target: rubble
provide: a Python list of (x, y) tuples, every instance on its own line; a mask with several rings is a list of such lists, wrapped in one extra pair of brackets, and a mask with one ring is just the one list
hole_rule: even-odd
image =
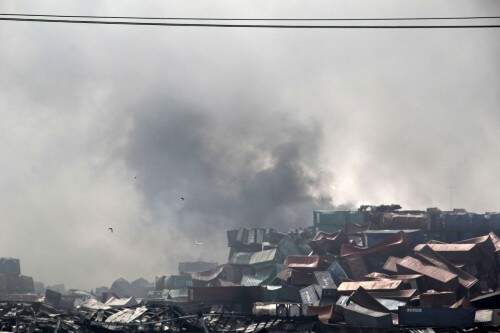
[[(423, 211), (404, 211), (399, 205), (361, 206), (357, 211), (313, 211), (313, 226), (284, 233), (264, 228), (244, 228), (227, 231), (228, 263), (196, 261), (179, 263), (179, 274), (157, 276), (154, 285), (141, 277), (131, 283), (121, 277), (109, 287), (96, 288), (94, 293), (47, 287), (44, 297), (31, 293), (0, 293), (0, 330), (21, 332), (34, 330), (66, 332), (112, 331), (127, 332), (286, 332), (460, 332), (499, 331), (500, 288), (500, 240), (495, 232), (500, 232), (500, 213), (474, 214), (462, 210), (444, 211), (434, 208)], [(0, 260), (0, 281), (6, 290), (5, 276), (14, 276), (21, 281), (19, 260)]]

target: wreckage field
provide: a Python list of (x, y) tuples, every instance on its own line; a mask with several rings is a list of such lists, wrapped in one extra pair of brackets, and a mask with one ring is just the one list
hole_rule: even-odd
[(284, 232), (263, 228), (245, 228), (227, 231), (228, 263), (202, 262), (180, 262), (178, 275), (158, 276), (154, 283), (140, 278), (130, 283), (124, 279), (118, 279), (109, 287), (102, 287), (89, 291), (66, 289), (63, 285), (46, 287), (21, 273), (20, 260), (12, 258), (0, 258), (0, 331), (11, 332), (285, 332), (498, 332), (500, 328), (500, 238), (500, 213), (476, 214), (464, 210), (442, 211), (434, 207), (423, 211), (407, 211), (396, 205), (364, 206), (352, 211), (314, 211), (312, 225)]

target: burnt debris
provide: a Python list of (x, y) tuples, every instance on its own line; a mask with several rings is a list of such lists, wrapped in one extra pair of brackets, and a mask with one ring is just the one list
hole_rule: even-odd
[(312, 227), (286, 232), (265, 228), (244, 228), (227, 231), (228, 259), (224, 264), (200, 261), (179, 263), (179, 274), (157, 277), (153, 283), (141, 278), (131, 282), (120, 277), (109, 287), (100, 287), (90, 292), (65, 288), (61, 285), (49, 287), (42, 293), (43, 285), (21, 274), (19, 259), (0, 258), (0, 331), (9, 332), (283, 332), (477, 332), (498, 331), (500, 326), (500, 226), (500, 213), (475, 214), (464, 210), (442, 211), (434, 207), (423, 211), (404, 210), (398, 205), (376, 206), (363, 206), (353, 211), (314, 211)]

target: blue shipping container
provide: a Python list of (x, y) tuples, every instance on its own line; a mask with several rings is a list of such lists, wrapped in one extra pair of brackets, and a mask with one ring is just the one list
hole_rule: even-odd
[(414, 307), (400, 307), (398, 311), (399, 325), (410, 327), (430, 327), (453, 328), (465, 328), (474, 326), (475, 309), (469, 308), (457, 308), (457, 309), (441, 307), (430, 308)]

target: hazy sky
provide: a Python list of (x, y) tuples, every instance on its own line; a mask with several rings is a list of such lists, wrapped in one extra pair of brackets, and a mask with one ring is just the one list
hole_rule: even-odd
[[(200, 259), (226, 260), (225, 229), (240, 226), (270, 226), (281, 230), (311, 224), (312, 209), (366, 203), (399, 203), (408, 208), (460, 206), (475, 211), (500, 210), (500, 45), (500, 30), (271, 30), (74, 25), (0, 22), (0, 192), (0, 256), (21, 257), (23, 272), (45, 282), (88, 288), (112, 282), (117, 277), (152, 279), (157, 274), (175, 272), (179, 260)], [(1, 1), (0, 12), (63, 14), (250, 17), (346, 17), (500, 15), (500, 4), (496, 1), (404, 1), (314, 1), (256, 1), (40, 1)], [(204, 246), (193, 246), (193, 240), (206, 242)]]

